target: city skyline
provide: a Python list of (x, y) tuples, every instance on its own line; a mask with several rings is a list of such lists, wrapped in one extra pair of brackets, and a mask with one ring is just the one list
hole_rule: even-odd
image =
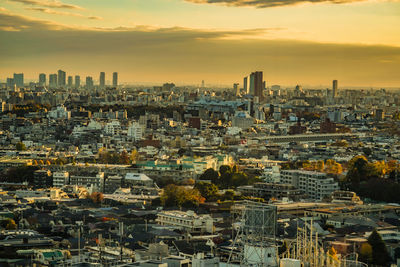
[[(133, 83), (174, 81), (178, 83), (192, 84), (204, 80), (208, 83), (229, 85), (241, 81), (243, 74), (253, 70), (263, 70), (268, 84), (293, 84), (328, 85), (327, 81), (338, 78), (343, 86), (390, 87), (400, 87), (400, 19), (395, 12), (400, 6), (397, 1), (316, 1), (312, 3), (303, 1), (219, 1), (181, 0), (121, 1), (117, 7), (104, 0), (94, 1), (36, 1), (7, 0), (0, 9), (0, 37), (4, 40), (0, 45), (3, 62), (0, 73), (14, 73), (24, 72), (27, 79), (37, 78), (37, 62), (41, 62), (41, 72), (49, 73), (58, 68), (71, 70), (84, 76), (89, 76), (102, 71), (109, 73), (118, 70), (121, 82)], [(6, 78), (3, 74), (0, 79)]]

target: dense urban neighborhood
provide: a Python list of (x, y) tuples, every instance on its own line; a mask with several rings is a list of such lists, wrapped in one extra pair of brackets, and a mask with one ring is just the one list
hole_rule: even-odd
[(102, 71), (98, 80), (88, 76), (82, 84), (80, 76), (67, 76), (66, 72), (60, 70), (52, 75), (40, 74), (37, 81), (26, 82), (22, 73), (17, 73), (0, 85), (0, 266), (135, 266), (152, 267), (191, 266), (195, 267), (256, 266), (399, 266), (400, 257), (400, 91), (381, 89), (349, 89), (340, 87), (335, 79), (329, 89), (296, 87), (291, 88), (265, 83), (262, 71), (253, 72), (230, 88), (216, 88), (205, 85), (204, 81), (198, 86), (178, 86), (171, 82), (155, 86), (137, 86), (119, 83), (117, 71), (112, 74), (112, 81), (109, 85)]

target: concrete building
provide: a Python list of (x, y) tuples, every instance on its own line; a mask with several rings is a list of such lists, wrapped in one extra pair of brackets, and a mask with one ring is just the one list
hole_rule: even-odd
[(39, 76), (39, 85), (41, 86), (45, 86), (46, 84), (46, 74), (42, 73), (40, 73)]
[(70, 119), (71, 117), (71, 112), (67, 110), (67, 108), (63, 106), (58, 106), (56, 109), (52, 109), (52, 110), (48, 112), (48, 118), (53, 119)]
[(68, 184), (69, 182), (69, 173), (64, 171), (59, 171), (61, 172), (54, 172), (53, 175), (53, 186), (59, 188), (63, 187), (63, 186)]
[(50, 74), (49, 77), (49, 87), (52, 88), (56, 88), (58, 83), (57, 82), (57, 74)]
[(232, 127), (240, 127), (238, 128), (245, 129), (250, 128), (253, 126), (254, 122), (254, 120), (247, 112), (243, 111), (237, 111), (235, 114), (235, 115), (232, 120)]
[(92, 188), (95, 190), (101, 190), (102, 180), (104, 180), (104, 172), (99, 172), (97, 173), (92, 173), (77, 175), (71, 175), (69, 184), (72, 185), (83, 186), (88, 188)]
[(63, 88), (61, 87), (65, 87), (66, 83), (66, 72), (62, 71), (63, 70), (58, 70), (58, 87)]
[(23, 87), (24, 85), (24, 74), (22, 73), (14, 73), (13, 78), (14, 82), (17, 87)]
[(332, 98), (333, 98), (337, 97), (338, 91), (338, 82), (337, 80), (333, 80), (332, 85)]
[(68, 88), (72, 88), (73, 84), (73, 77), (72, 76), (68, 76)]
[(213, 233), (213, 219), (208, 215), (198, 215), (191, 211), (184, 212), (175, 210), (176, 211), (162, 211), (157, 214), (156, 222), (161, 225), (166, 226), (176, 227), (176, 228), (191, 232), (202, 232)]
[(116, 88), (118, 87), (118, 74), (119, 73), (115, 72), (113, 74), (113, 87)]
[(136, 140), (141, 140), (143, 137), (143, 128), (138, 122), (134, 122), (128, 127), (127, 136), (133, 138), (133, 140), (138, 141)]
[(91, 76), (87, 76), (86, 79), (86, 85), (85, 83), (86, 89), (91, 90), (94, 88), (93, 78)]
[(76, 89), (80, 88), (80, 77), (81, 76), (77, 75), (75, 77), (75, 87)]
[(332, 178), (328, 178), (326, 174), (324, 173), (310, 171), (296, 170), (281, 170), (281, 183), (286, 184), (290, 184), (297, 188), (301, 190), (311, 198), (315, 200), (322, 200), (323, 198), (330, 197), (333, 192), (339, 189), (338, 183)]
[(103, 89), (105, 88), (105, 72), (100, 72), (99, 83), (100, 88)]
[(116, 120), (113, 120), (105, 125), (104, 132), (108, 135), (117, 135), (121, 134), (121, 130), (122, 131), (120, 122)]

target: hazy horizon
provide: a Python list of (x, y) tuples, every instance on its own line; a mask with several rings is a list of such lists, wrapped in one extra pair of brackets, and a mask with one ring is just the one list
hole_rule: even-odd
[(256, 70), (262, 70), (268, 84), (291, 84), (328, 85), (334, 79), (339, 80), (339, 87), (400, 87), (400, 17), (396, 11), (400, 9), (400, 2), (376, 0), (320, 0), (313, 1), (293, 0), (289, 1), (261, 0), (250, 1), (244, 0), (119, 0), (117, 4), (108, 0), (3, 0), (0, 9), (0, 49), (3, 63), (0, 67), (0, 79), (4, 80), (15, 72), (24, 72), (26, 79), (36, 79), (38, 73), (54, 73), (59, 69), (66, 70), (67, 74), (96, 77), (101, 70), (110, 74), (117, 70), (121, 82), (142, 83), (146, 81), (157, 83), (167, 81), (189, 84), (200, 84), (203, 79), (209, 84), (229, 85), (235, 83), (242, 83), (243, 77)]

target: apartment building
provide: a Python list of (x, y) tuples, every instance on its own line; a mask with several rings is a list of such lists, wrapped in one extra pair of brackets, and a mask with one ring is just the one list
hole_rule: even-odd
[(170, 226), (174, 227), (191, 232), (204, 232), (213, 233), (213, 219), (208, 215), (198, 215), (192, 211), (182, 212), (184, 211), (162, 211), (157, 214), (156, 222), (161, 225), (166, 226)]
[(290, 184), (297, 188), (301, 190), (310, 198), (317, 200), (321, 200), (324, 198), (328, 197), (335, 191), (339, 190), (339, 186), (337, 182), (335, 182), (333, 178), (329, 178), (325, 173), (316, 172), (312, 171), (296, 170), (282, 170), (280, 178), (281, 178), (281, 183), (286, 184)]

